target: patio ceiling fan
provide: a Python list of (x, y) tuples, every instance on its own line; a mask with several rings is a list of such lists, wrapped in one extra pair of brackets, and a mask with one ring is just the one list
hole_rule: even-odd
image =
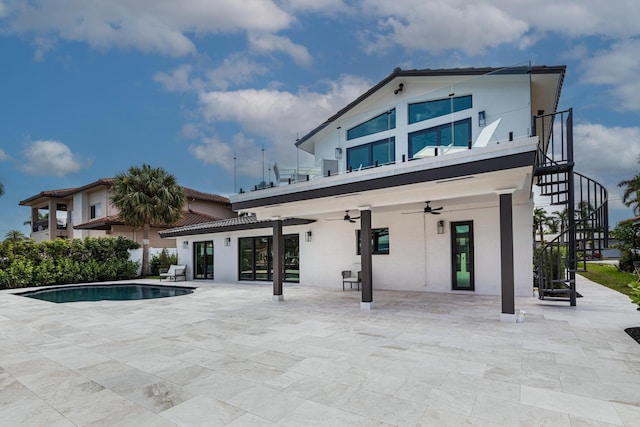
[(349, 214), (349, 210), (346, 210), (343, 218), (330, 218), (326, 220), (330, 221), (341, 220), (351, 222), (349, 223), (353, 223), (357, 222), (355, 220), (360, 218), (359, 216), (357, 217), (351, 217)]
[(431, 201), (425, 201), (426, 205), (423, 209), (419, 211), (407, 212), (402, 212), (402, 214), (407, 214), (420, 213), (438, 215), (442, 213), (440, 211), (444, 208), (441, 206), (436, 208), (432, 208), (430, 205)]

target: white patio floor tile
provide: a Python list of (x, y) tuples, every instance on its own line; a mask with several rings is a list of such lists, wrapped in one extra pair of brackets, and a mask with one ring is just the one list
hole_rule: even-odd
[(192, 295), (160, 300), (54, 304), (11, 295), (12, 291), (0, 291), (0, 426), (185, 426), (210, 425), (259, 426), (271, 425), (462, 426), (638, 426), (640, 416), (640, 347), (622, 329), (640, 325), (640, 315), (626, 297), (579, 278), (579, 306), (518, 297), (517, 306), (527, 311), (525, 324), (499, 323), (500, 297), (381, 291), (374, 290), (375, 309), (365, 312), (359, 309), (359, 293), (285, 284), (285, 302), (272, 303), (270, 286), (192, 282), (200, 288)]

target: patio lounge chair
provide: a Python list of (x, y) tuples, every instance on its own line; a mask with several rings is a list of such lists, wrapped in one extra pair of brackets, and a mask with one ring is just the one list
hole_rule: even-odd
[(160, 268), (160, 281), (167, 279), (171, 281), (176, 281), (178, 277), (182, 277), (185, 282), (186, 280), (186, 265), (171, 265), (168, 269), (164, 268)]
[(346, 284), (349, 284), (351, 290), (352, 289), (355, 283), (357, 290), (360, 290), (360, 284), (362, 280), (361, 277), (361, 271), (357, 271), (357, 276), (353, 276), (351, 271), (349, 270), (345, 270), (341, 272), (343, 284), (343, 291), (345, 291)]

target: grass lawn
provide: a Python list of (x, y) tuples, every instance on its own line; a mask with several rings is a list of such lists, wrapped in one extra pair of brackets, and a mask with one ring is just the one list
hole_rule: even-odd
[(637, 280), (637, 277), (630, 273), (618, 271), (616, 267), (612, 265), (591, 263), (587, 263), (587, 272), (581, 272), (580, 274), (590, 280), (597, 283), (615, 290), (628, 296), (630, 295), (631, 289), (627, 285)]

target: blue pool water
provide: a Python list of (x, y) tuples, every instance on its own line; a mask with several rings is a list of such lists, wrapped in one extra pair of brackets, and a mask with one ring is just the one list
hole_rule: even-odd
[(17, 294), (23, 296), (56, 303), (87, 301), (118, 300), (135, 300), (161, 298), (184, 295), (192, 293), (195, 288), (186, 287), (161, 286), (142, 284), (135, 284), (130, 284), (89, 285), (79, 286), (51, 288), (25, 292)]

